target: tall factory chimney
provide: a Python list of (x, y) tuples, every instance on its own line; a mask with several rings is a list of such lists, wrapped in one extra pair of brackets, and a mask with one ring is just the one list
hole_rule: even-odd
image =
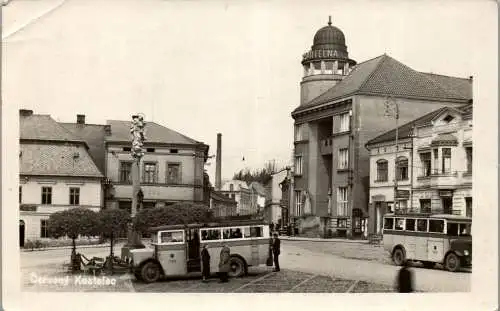
[(219, 133), (217, 135), (217, 142), (216, 161), (216, 167), (215, 186), (216, 190), (220, 190), (221, 188), (221, 139), (222, 135), (223, 134)]

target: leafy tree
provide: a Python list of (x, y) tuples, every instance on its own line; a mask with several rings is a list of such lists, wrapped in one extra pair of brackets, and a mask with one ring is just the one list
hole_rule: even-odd
[(48, 222), (48, 232), (50, 237), (57, 238), (66, 236), (72, 239), (72, 250), (71, 259), (73, 272), (80, 269), (80, 262), (76, 260), (76, 239), (80, 236), (93, 236), (97, 235), (99, 222), (97, 213), (85, 208), (73, 208), (65, 211), (56, 212), (50, 215)]
[(152, 227), (164, 225), (198, 223), (211, 221), (214, 219), (212, 211), (210, 211), (208, 207), (204, 205), (189, 203), (178, 203), (163, 207), (143, 209), (137, 213), (133, 221), (134, 226), (137, 231), (144, 232)]
[(99, 232), (106, 238), (110, 238), (110, 254), (109, 261), (110, 265), (111, 273), (113, 273), (113, 262), (114, 256), (113, 252), (114, 242), (115, 238), (119, 236), (123, 233), (127, 231), (129, 223), (131, 219), (128, 211), (120, 209), (114, 208), (108, 209), (102, 209), (99, 213)]
[(241, 170), (233, 175), (233, 179), (238, 180), (245, 181), (249, 186), (253, 182), (258, 182), (262, 184), (266, 184), (272, 178), (272, 174), (276, 173), (279, 169), (275, 161), (269, 161), (265, 163), (264, 168), (251, 171), (248, 169)]

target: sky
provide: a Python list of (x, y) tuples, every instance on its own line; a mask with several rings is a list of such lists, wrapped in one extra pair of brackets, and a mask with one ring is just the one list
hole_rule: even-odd
[[(496, 7), (493, 1), (264, 1), (214, 1), (121, 0), (119, 5), (113, 0), (69, 0), (55, 10), (5, 39), (3, 47), (3, 104), (11, 107), (31, 109), (36, 113), (49, 114), (60, 122), (76, 122), (76, 114), (85, 114), (87, 123), (102, 124), (108, 119), (129, 120), (132, 114), (142, 112), (147, 121), (153, 121), (209, 145), (211, 155), (216, 153), (216, 133), (222, 133), (222, 177), (229, 180), (236, 171), (245, 168), (255, 169), (262, 167), (266, 161), (275, 160), (280, 165), (290, 164), (293, 145), (293, 120), (290, 112), (299, 105), (300, 83), (302, 77), (301, 56), (310, 49), (315, 32), (327, 24), (330, 14), (334, 25), (344, 32), (350, 58), (361, 62), (385, 53), (416, 70), (460, 77), (477, 76), (484, 62), (482, 46), (496, 28)], [(6, 9), (7, 21), (22, 15), (14, 2)], [(212, 159), (206, 167), (214, 182), (215, 163)]]

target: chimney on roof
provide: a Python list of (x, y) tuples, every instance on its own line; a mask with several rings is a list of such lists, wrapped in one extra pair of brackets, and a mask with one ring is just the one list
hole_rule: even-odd
[(105, 136), (111, 136), (111, 125), (104, 125), (104, 128)]
[(77, 124), (85, 124), (85, 115), (79, 114), (77, 116)]
[(221, 188), (221, 138), (222, 134), (218, 132), (217, 137), (217, 141), (216, 160), (216, 169), (215, 184), (215, 188), (216, 190), (220, 190)]
[(24, 117), (31, 116), (33, 115), (33, 110), (23, 109), (21, 109), (19, 110), (20, 116), (26, 116)]

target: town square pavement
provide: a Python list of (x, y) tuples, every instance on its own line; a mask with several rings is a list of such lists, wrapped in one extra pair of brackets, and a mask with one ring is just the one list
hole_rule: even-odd
[[(83, 284), (70, 289), (59, 284), (36, 284), (36, 276), (53, 276), (64, 277), (68, 275), (66, 266), (71, 250), (70, 248), (21, 253), (21, 269), (23, 289), (30, 291), (86, 291), (155, 292), (310, 292), (387, 292), (394, 291), (394, 283), (399, 267), (392, 265), (382, 247), (362, 243), (291, 241), (283, 241), (281, 259), (282, 273), (272, 273), (269, 267), (252, 268), (248, 277), (231, 280), (230, 284), (221, 287), (215, 279), (207, 284), (200, 283), (199, 277), (182, 278), (151, 284), (137, 283), (130, 274), (115, 275), (110, 277), (116, 279), (116, 284), (94, 286)], [(439, 268), (429, 269), (414, 267), (416, 290), (426, 292), (470, 292), (471, 273), (467, 272), (450, 273)], [(109, 254), (109, 247), (79, 247), (78, 251), (87, 257), (98, 256), (103, 257)], [(70, 276), (73, 285), (79, 276)], [(119, 254), (121, 245), (117, 245), (115, 252)]]

